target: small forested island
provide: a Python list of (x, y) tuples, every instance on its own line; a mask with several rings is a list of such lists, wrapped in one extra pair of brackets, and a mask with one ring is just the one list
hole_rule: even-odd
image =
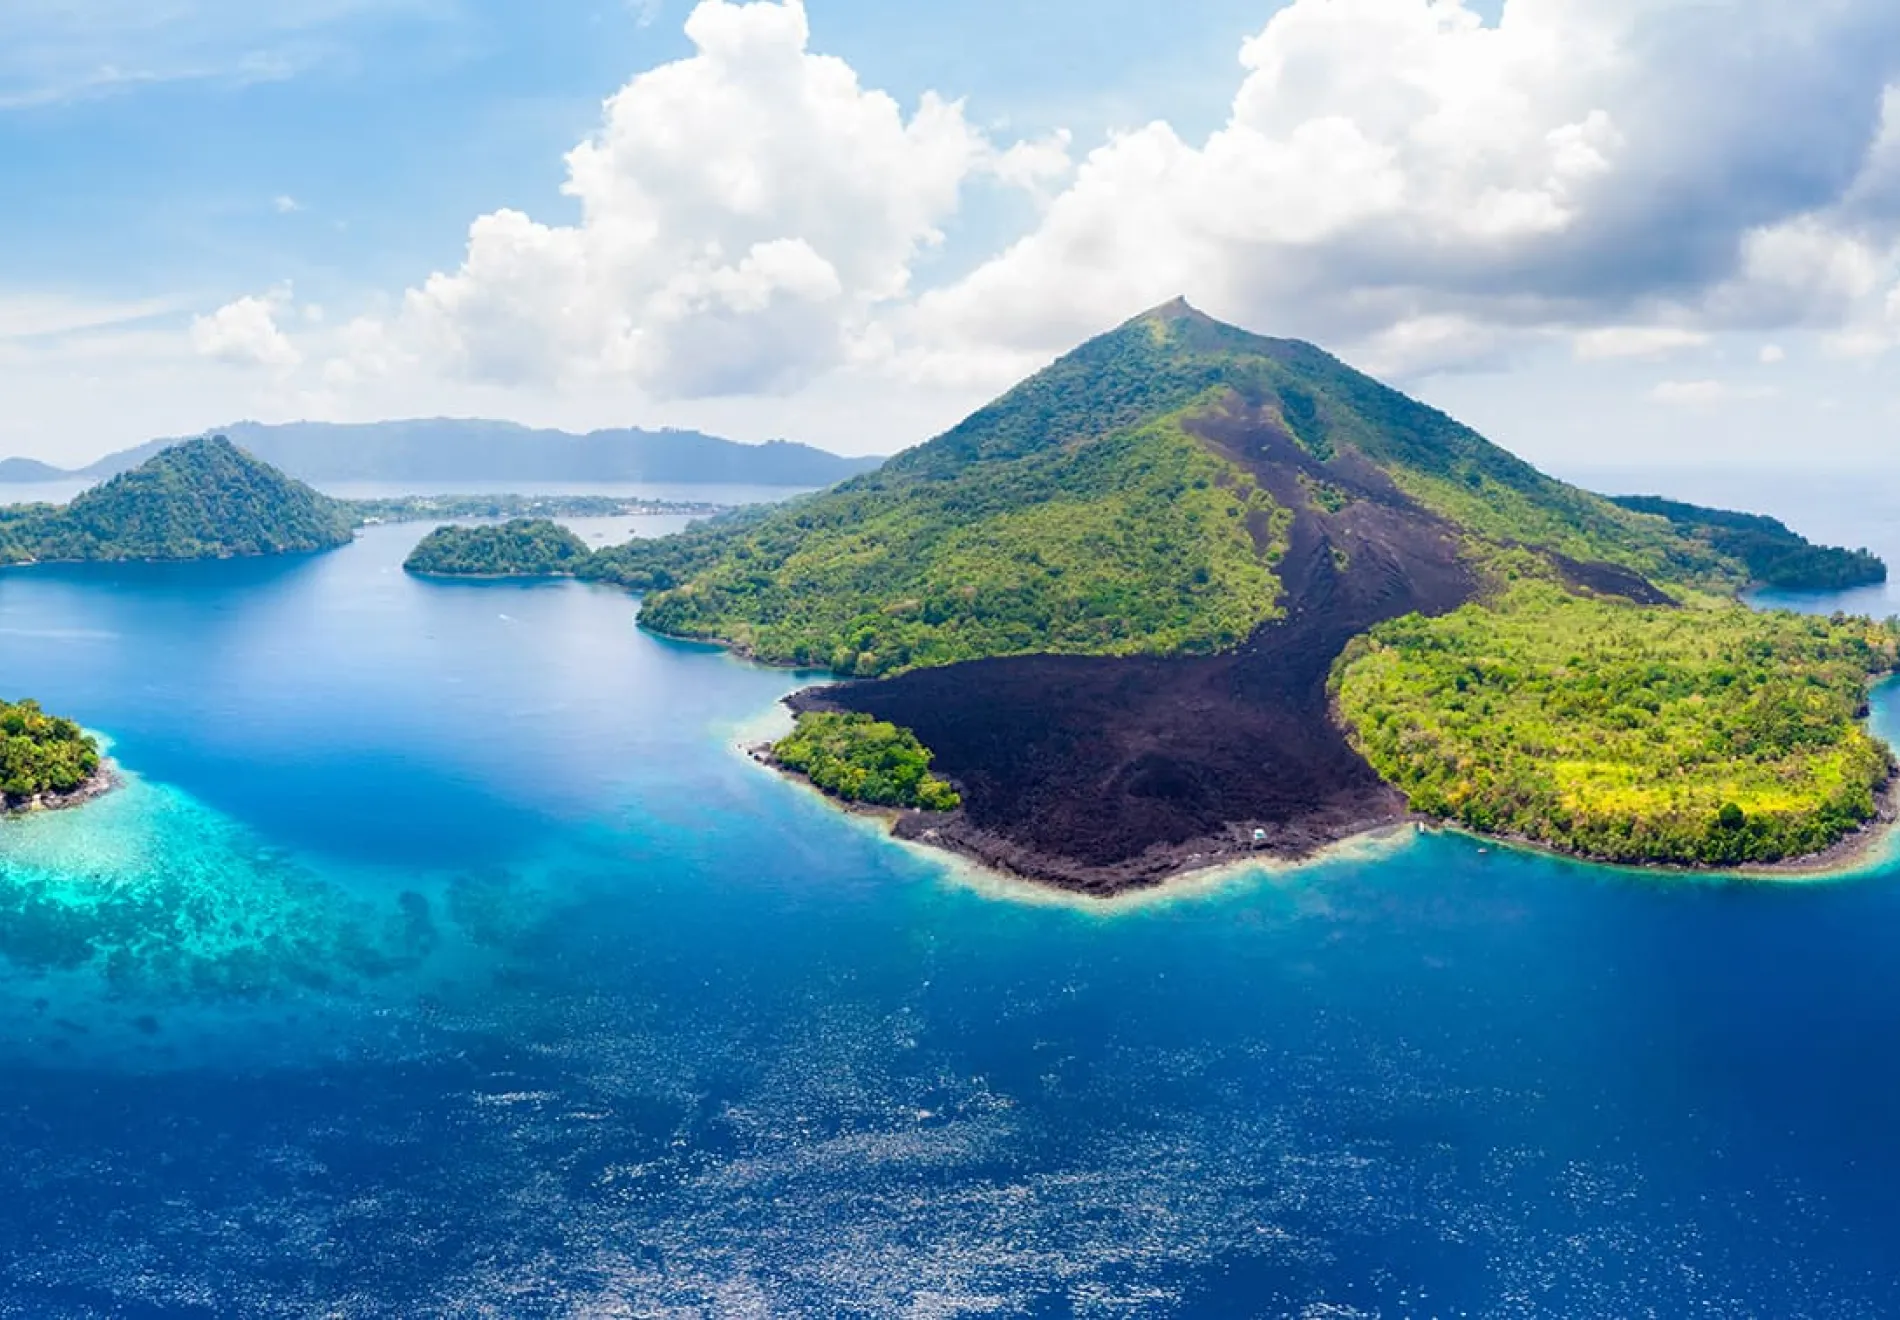
[(804, 776), (815, 786), (849, 803), (937, 812), (955, 811), (962, 803), (953, 787), (930, 773), (930, 755), (910, 732), (861, 714), (830, 711), (811, 711), (798, 714), (794, 731), (771, 746), (771, 758), (781, 768)]
[(1874, 555), (1811, 545), (1777, 521), (1644, 497), (1612, 500), (1553, 479), (1453, 420), (1304, 343), (1252, 335), (1172, 302), (1087, 343), (944, 434), (831, 491), (593, 553), (579, 574), (643, 592), (642, 625), (668, 635), (720, 642), (765, 663), (826, 668), (847, 682), (794, 695), (800, 726), (769, 757), (847, 801), (881, 780), (861, 762), (893, 753), (958, 797), (955, 811), (899, 810), (895, 828), (1032, 880), (1106, 894), (1254, 853), (1296, 857), (1368, 828), (1428, 818), (1600, 859), (1698, 866), (1785, 862), (1837, 846), (1880, 814), (1894, 779), (1892, 756), (1861, 727), (1870, 681), (1894, 668), (1900, 640), (1888, 625), (1751, 611), (1736, 598), (1748, 586), (1829, 589), (1885, 576)]
[(588, 562), (591, 552), (575, 533), (548, 519), (516, 519), (501, 524), (439, 527), (423, 539), (405, 560), (404, 569), (410, 573), (427, 576), (492, 577), (572, 577)]
[(349, 543), (357, 523), (345, 506), (248, 455), (221, 437), (205, 437), (168, 448), (138, 467), (79, 494), (67, 506), (29, 505), (0, 509), (0, 563), (202, 559), (318, 551)]
[(32, 699), (15, 702), (0, 701), (0, 807), (12, 812), (76, 804), (97, 795), (109, 785), (109, 773), (96, 740), (69, 719), (48, 715)]

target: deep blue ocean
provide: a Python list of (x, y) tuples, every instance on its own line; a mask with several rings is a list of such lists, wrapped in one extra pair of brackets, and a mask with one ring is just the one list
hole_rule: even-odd
[[(1070, 901), (959, 876), (758, 769), (734, 748), (801, 679), (638, 633), (631, 597), (580, 585), (424, 584), (398, 569), (422, 527), (386, 527), (324, 557), (195, 565), (24, 569), (0, 574), (0, 696), (32, 695), (109, 736), (129, 782), (101, 803), (0, 828), (0, 1316), (1283, 1316), (1828, 1317), (1900, 1314), (1900, 867), (1833, 883), (1697, 881), (1596, 869), (1432, 835), (1369, 842), (1314, 866), (1236, 876), (1121, 905)], [(1817, 497), (1802, 530), (1897, 548), (1887, 511)], [(1884, 693), (1881, 729), (1900, 728), (1900, 695)]]

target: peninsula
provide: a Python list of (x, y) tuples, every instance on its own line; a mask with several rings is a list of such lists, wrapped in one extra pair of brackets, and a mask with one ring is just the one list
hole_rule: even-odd
[(1869, 681), (1894, 667), (1900, 638), (1873, 622), (1753, 612), (1735, 598), (1750, 583), (1826, 587), (1885, 575), (1872, 555), (1812, 546), (1776, 522), (1652, 500), (1614, 501), (1554, 480), (1465, 427), (1302, 342), (1257, 337), (1174, 302), (1087, 343), (948, 432), (829, 492), (594, 553), (577, 572), (644, 592), (643, 626), (672, 636), (717, 641), (764, 662), (825, 669), (848, 681), (792, 697), (800, 726), (775, 757), (841, 798), (901, 808), (895, 828), (1024, 877), (1093, 893), (1139, 886), (1255, 851), (1290, 857), (1414, 813), (1591, 857), (1695, 866), (1775, 862), (1828, 849), (1872, 819), (1894, 769), (1888, 752), (1860, 727)]

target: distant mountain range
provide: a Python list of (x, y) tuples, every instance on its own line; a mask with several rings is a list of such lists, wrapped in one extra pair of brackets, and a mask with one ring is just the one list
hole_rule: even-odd
[[(847, 458), (797, 442), (740, 443), (692, 431), (623, 429), (576, 434), (495, 421), (431, 419), (364, 424), (294, 423), (275, 426), (244, 422), (216, 430), (242, 449), (302, 481), (315, 483), (620, 482), (825, 487), (876, 467), (880, 458)], [(113, 454), (83, 468), (67, 470), (25, 457), (0, 460), (0, 482), (27, 483), (110, 477), (137, 467), (178, 440), (159, 439)]]
[(33, 459), (14, 457), (0, 460), (0, 482), (25, 484), (68, 480), (78, 474)]

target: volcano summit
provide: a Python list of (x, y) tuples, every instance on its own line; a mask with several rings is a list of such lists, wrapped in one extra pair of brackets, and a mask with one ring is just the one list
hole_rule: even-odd
[[(896, 827), (1032, 879), (1099, 893), (1148, 884), (1255, 849), (1292, 856), (1414, 811), (1596, 857), (1700, 865), (1779, 861), (1831, 847), (1875, 817), (1891, 760), (1858, 725), (1869, 678), (1894, 666), (1894, 634), (1865, 621), (1817, 621), (1749, 612), (1733, 599), (1752, 574), (1707, 510), (1630, 508), (1553, 479), (1454, 421), (1301, 342), (1258, 337), (1173, 302), (1087, 343), (943, 435), (827, 493), (596, 554), (580, 573), (646, 592), (642, 623), (666, 635), (718, 641), (765, 662), (824, 668), (853, 681), (799, 694), (795, 710), (858, 712), (875, 720), (831, 722), (824, 784), (847, 799), (868, 782), (889, 805), (891, 767), (853, 761), (850, 729), (868, 729), (872, 748), (921, 745), (962, 799), (956, 812), (904, 814)], [(1800, 554), (1776, 559), (1833, 579), (1885, 569), (1867, 556), (1822, 549), (1760, 519)]]

